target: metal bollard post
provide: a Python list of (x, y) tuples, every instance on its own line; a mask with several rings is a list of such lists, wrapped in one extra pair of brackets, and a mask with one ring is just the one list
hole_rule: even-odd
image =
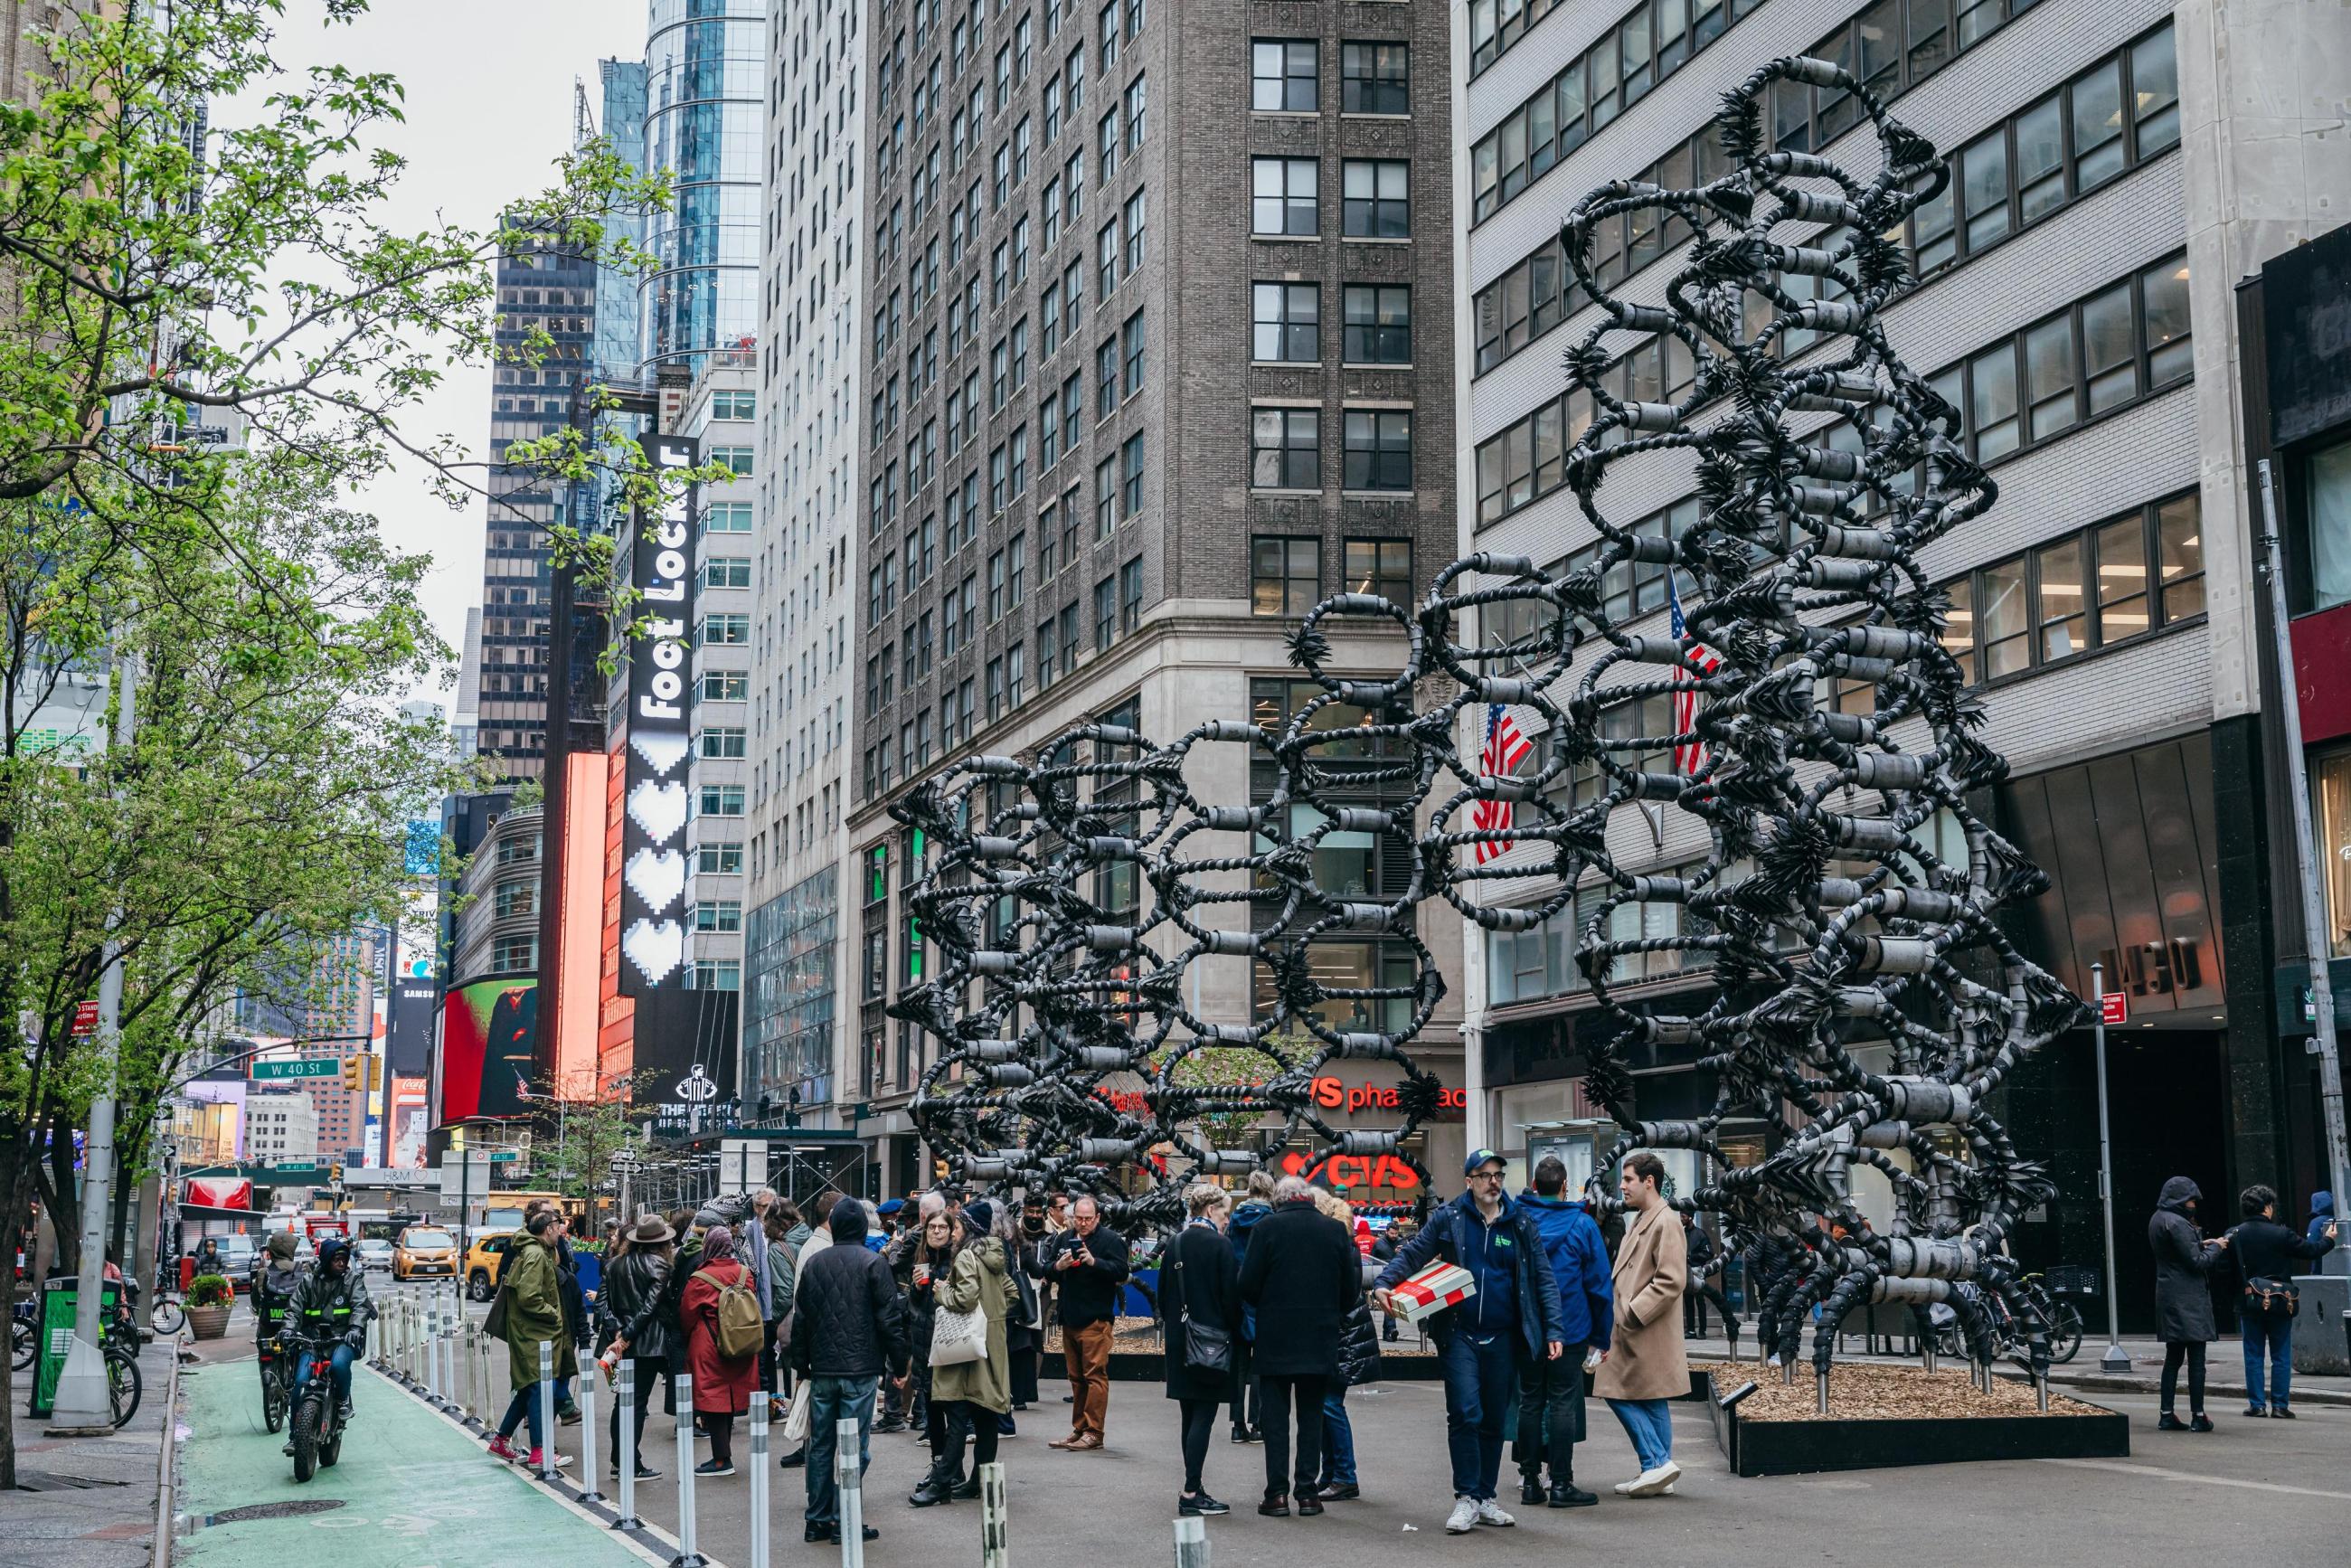
[(843, 1418), (837, 1424), (835, 1461), (842, 1568), (863, 1568), (863, 1534), (862, 1485), (862, 1472), (860, 1423), (854, 1418)]
[(451, 1293), (445, 1297), (448, 1306), (444, 1321), (444, 1333), (441, 1351), (443, 1369), (442, 1377), (445, 1406), (462, 1416), (465, 1412), (456, 1364), (461, 1333), (467, 1321), (461, 1300)]
[(2048, 1413), (2050, 1397), (2047, 1371), (2043, 1368), (2035, 1370), (2033, 1376), (2039, 1412), (2043, 1414)]
[(1175, 1521), (1175, 1568), (1210, 1568), (1210, 1547), (1204, 1519), (1196, 1516), (1180, 1517)]
[(1824, 1416), (1829, 1413), (1829, 1374), (1826, 1367), (1816, 1369), (1816, 1413)]
[(440, 1378), (438, 1345), (441, 1331), (441, 1312), (436, 1293), (427, 1300), (424, 1310), (424, 1333), (422, 1343), (424, 1392), (427, 1402), (437, 1406), (446, 1406)]
[(558, 1478), (552, 1342), (539, 1341), (538, 1345), (538, 1379), (536, 1392), (540, 1417), (539, 1429), (541, 1450), (540, 1479), (550, 1482)]
[(603, 1496), (599, 1489), (596, 1408), (594, 1385), (598, 1363), (590, 1358), (580, 1362), (577, 1385), (577, 1401), (580, 1414), (580, 1474), (579, 1499), (582, 1501), (603, 1501)]
[(768, 1405), (767, 1394), (755, 1388), (749, 1404), (749, 1497), (751, 1509), (748, 1568), (770, 1568), (768, 1484), (770, 1472), (768, 1466), (769, 1438)]
[(642, 1527), (635, 1511), (635, 1489), (638, 1462), (635, 1425), (636, 1393), (634, 1358), (627, 1358), (620, 1362), (616, 1381), (617, 1406), (617, 1458), (619, 1472), (619, 1515), (610, 1527), (618, 1530), (635, 1530)]
[(692, 1376), (682, 1372), (676, 1379), (676, 1426), (678, 1521), (677, 1535), (680, 1550), (672, 1562), (671, 1568), (702, 1568), (705, 1562), (696, 1549)]
[(1000, 1461), (992, 1461), (978, 1468), (982, 1533), (982, 1568), (1008, 1568), (1008, 1525), (1004, 1467)]

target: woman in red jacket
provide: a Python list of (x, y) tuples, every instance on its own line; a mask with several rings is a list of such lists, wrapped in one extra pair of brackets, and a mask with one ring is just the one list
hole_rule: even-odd
[(720, 1225), (705, 1233), (696, 1270), (684, 1286), (679, 1313), (686, 1331), (686, 1360), (692, 1381), (692, 1405), (711, 1444), (711, 1458), (695, 1467), (696, 1477), (732, 1477), (732, 1430), (735, 1418), (746, 1413), (757, 1385), (757, 1354), (729, 1359), (720, 1354), (716, 1329), (720, 1289), (728, 1286), (751, 1287), (750, 1270), (737, 1259), (731, 1229)]

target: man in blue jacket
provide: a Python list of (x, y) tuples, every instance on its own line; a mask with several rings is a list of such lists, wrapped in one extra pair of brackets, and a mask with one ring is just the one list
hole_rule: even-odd
[[(1573, 1446), (1584, 1437), (1583, 1363), (1589, 1352), (1609, 1349), (1613, 1314), (1611, 1264), (1599, 1228), (1582, 1202), (1567, 1195), (1565, 1165), (1557, 1156), (1545, 1156), (1535, 1167), (1532, 1187), (1520, 1197), (1520, 1207), (1534, 1219), (1554, 1277), (1560, 1302), (1559, 1337), (1566, 1351), (1558, 1360), (1525, 1355), (1519, 1357), (1520, 1406), (1516, 1454), (1521, 1477), (1521, 1501), (1558, 1508), (1593, 1506), (1597, 1497), (1573, 1485)], [(1547, 1461), (1551, 1477), (1547, 1491), (1541, 1475)]]
[(1475, 1291), (1465, 1302), (1435, 1314), (1427, 1323), (1438, 1347), (1445, 1393), (1455, 1505), (1445, 1524), (1448, 1533), (1466, 1533), (1477, 1524), (1509, 1527), (1516, 1522), (1496, 1501), (1505, 1416), (1520, 1357), (1555, 1361), (1562, 1354), (1560, 1293), (1531, 1211), (1511, 1203), (1502, 1185), (1506, 1167), (1499, 1154), (1480, 1147), (1464, 1161), (1468, 1191), (1432, 1213), (1426, 1225), (1384, 1269), (1370, 1297), (1375, 1311), (1389, 1309), (1393, 1287), (1437, 1259), (1467, 1270), (1474, 1278)]

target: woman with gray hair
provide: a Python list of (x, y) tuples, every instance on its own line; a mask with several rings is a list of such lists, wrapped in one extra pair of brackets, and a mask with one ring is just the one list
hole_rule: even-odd
[(1158, 1304), (1163, 1331), (1165, 1396), (1179, 1402), (1185, 1479), (1177, 1507), (1183, 1516), (1228, 1513), (1228, 1506), (1207, 1493), (1201, 1473), (1219, 1408), (1228, 1392), (1239, 1323), (1238, 1268), (1224, 1233), (1230, 1195), (1214, 1185), (1200, 1182), (1185, 1191), (1188, 1222), (1166, 1248), (1160, 1270)]

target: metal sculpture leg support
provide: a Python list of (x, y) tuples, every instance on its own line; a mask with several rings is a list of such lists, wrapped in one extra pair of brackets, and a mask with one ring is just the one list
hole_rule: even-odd
[[(1719, 176), (1692, 190), (1614, 181), (1573, 206), (1561, 237), (1590, 327), (1566, 353), (1568, 386), (1536, 484), (1568, 490), (1598, 541), (1557, 578), (1520, 559), (1479, 554), (1444, 568), (1416, 611), (1365, 592), (1325, 600), (1292, 635), (1308, 699), (1290, 715), (1208, 722), (1165, 745), (1120, 725), (1082, 724), (1029, 758), (968, 758), (894, 806), (925, 857), (909, 902), (936, 961), (893, 1009), (938, 1040), (913, 1114), (965, 1180), (1096, 1193), (1123, 1228), (1174, 1223), (1180, 1180), (1253, 1170), (1259, 1147), (1306, 1144), (1320, 1154), (1395, 1155), (1438, 1104), (1437, 1084), (1408, 1055), (1446, 988), (1415, 915), (1441, 897), (1479, 933), (1525, 933), (1581, 910), (1575, 953), (1598, 1009), (1577, 1031), (1588, 1093), (1624, 1130), (1593, 1180), (1638, 1148), (1690, 1151), (1714, 1174), (1674, 1205), (1720, 1216), (1727, 1242), (1764, 1261), (1758, 1340), (1792, 1373), (1802, 1324), (1816, 1307), (1814, 1375), (1824, 1380), (1840, 1321), (1875, 1301), (1949, 1309), (1980, 1378), (1990, 1374), (1994, 1299), (2022, 1325), (2037, 1375), (2049, 1341), (2004, 1249), (2018, 1217), (2053, 1190), (1984, 1106), (2016, 1062), (2084, 1019), (2082, 1005), (2012, 946), (1997, 915), (2047, 883), (1969, 803), (2006, 774), (1948, 640), (1959, 615), (1921, 555), (1992, 506), (1998, 490), (1960, 443), (1960, 413), (1896, 354), (1881, 315), (1914, 279), (1894, 234), (1949, 182), (1945, 162), (1841, 66), (1782, 57), (1728, 93), (1715, 124)], [(1760, 105), (1779, 81), (1845, 95), (1878, 141), (1872, 173), (1767, 144)], [(1593, 271), (1594, 232), (1630, 217), (1688, 248), (1651, 303), (1624, 298)], [(1398, 1075), (1394, 1127), (1340, 1131), (1317, 1117), (1310, 1081), (1337, 1060), (1385, 1061)], [(1715, 1086), (1711, 1108), (1689, 1120), (1643, 1120), (1630, 1067), (1662, 1051), (1698, 1064)], [(1609, 479), (1630, 471), (1646, 497), (1677, 466), (1695, 477), (1696, 505), (1663, 524), (1611, 515)], [(1619, 997), (1626, 975), (1711, 970), (1698, 1007)], [(1334, 672), (1332, 632), (1394, 629), (1392, 668)], [(1203, 970), (1256, 1003), (1247, 1024), (1200, 1017)], [(1735, 1167), (1718, 1137), (1729, 1119), (1771, 1130), (1762, 1160)], [(1854, 1166), (1876, 1169), (1893, 1192), (1889, 1218), (1874, 1224), (1854, 1201)], [(1203, 800), (1194, 779), (1248, 776), (1247, 803)], [(1619, 862), (1630, 844), (1675, 850), (1672, 874)], [(1387, 954), (1366, 978), (1331, 961), (1338, 944)], [(1379, 842), (1375, 887), (1334, 852)]]

